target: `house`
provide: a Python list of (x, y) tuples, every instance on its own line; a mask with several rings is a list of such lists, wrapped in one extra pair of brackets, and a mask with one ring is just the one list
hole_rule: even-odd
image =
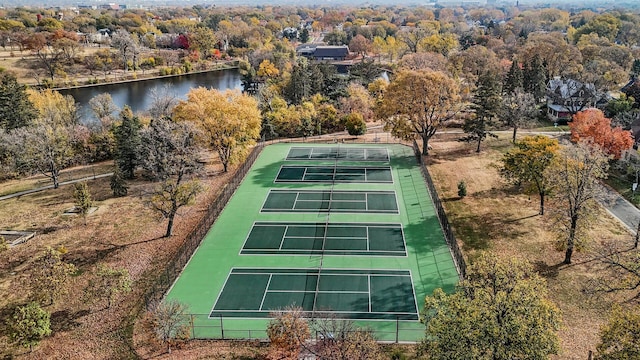
[(348, 46), (344, 45), (340, 46), (330, 46), (309, 44), (305, 44), (297, 49), (298, 54), (317, 61), (342, 61), (346, 59), (349, 54), (349, 50)]
[(592, 83), (584, 83), (571, 79), (562, 79), (559, 77), (554, 77), (547, 85), (546, 91), (547, 105), (547, 115), (550, 120), (556, 122), (566, 122), (571, 120), (572, 116), (578, 112), (588, 108), (596, 106), (601, 97)]

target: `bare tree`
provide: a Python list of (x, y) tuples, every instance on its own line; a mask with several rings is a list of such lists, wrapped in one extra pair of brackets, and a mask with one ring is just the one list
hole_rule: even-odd
[(585, 231), (589, 226), (588, 219), (596, 197), (600, 192), (600, 180), (607, 177), (607, 173), (609, 166), (609, 158), (600, 147), (592, 143), (582, 141), (574, 145), (567, 144), (556, 158), (556, 162), (547, 168), (546, 173), (550, 184), (554, 184), (553, 191), (556, 202), (553, 212), (559, 223), (558, 231), (561, 239), (561, 243), (566, 250), (564, 264), (570, 264), (575, 245), (585, 238)]
[(152, 324), (158, 339), (167, 346), (167, 352), (171, 354), (171, 342), (176, 339), (188, 339), (190, 335), (190, 331), (189, 322), (187, 317), (188, 307), (180, 302), (174, 300), (170, 300), (160, 304), (157, 308), (152, 311)]
[(162, 184), (157, 187), (148, 204), (154, 210), (164, 218), (169, 219), (165, 237), (171, 236), (174, 219), (180, 207), (191, 204), (198, 193), (202, 191), (202, 187), (197, 180), (188, 181), (188, 177), (198, 174), (202, 166), (198, 161), (199, 148), (196, 144), (196, 131), (194, 126), (189, 123), (176, 123), (167, 118), (153, 119), (150, 126), (142, 131), (140, 151), (141, 166), (152, 178), (162, 180)]
[(117, 111), (118, 107), (115, 105), (111, 96), (109, 93), (103, 93), (93, 97), (89, 101), (89, 105), (95, 115), (100, 122), (103, 131), (105, 131), (110, 127), (114, 120), (113, 113)]
[(369, 360), (382, 359), (383, 355), (379, 346), (371, 331), (369, 330), (356, 327), (353, 321), (339, 318), (333, 313), (324, 313), (319, 315), (310, 322), (311, 329), (316, 335), (316, 339), (315, 343), (306, 345), (306, 350), (310, 352), (320, 360)]
[(116, 48), (119, 52), (123, 63), (123, 70), (126, 72), (128, 69), (128, 62), (129, 58), (133, 58), (134, 60), (133, 66), (135, 67), (135, 54), (140, 52), (137, 49), (138, 45), (136, 39), (127, 31), (123, 29), (119, 29), (113, 34), (111, 42), (112, 47)]
[(166, 117), (170, 117), (173, 112), (174, 107), (178, 104), (177, 95), (166, 85), (160, 87), (154, 87), (150, 92), (150, 96), (152, 100), (151, 104), (147, 110), (149, 114), (153, 119), (157, 119)]
[(535, 99), (533, 95), (526, 92), (521, 88), (517, 88), (512, 92), (503, 97), (499, 111), (499, 116), (504, 123), (513, 129), (513, 133), (512, 142), (515, 143), (517, 130), (520, 128), (531, 126), (537, 122), (537, 117), (538, 111)]

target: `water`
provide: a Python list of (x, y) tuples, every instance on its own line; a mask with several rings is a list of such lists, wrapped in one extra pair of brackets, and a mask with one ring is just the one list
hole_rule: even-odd
[(60, 94), (73, 96), (76, 102), (80, 122), (86, 124), (95, 121), (95, 117), (88, 104), (89, 100), (95, 96), (104, 93), (109, 93), (117, 107), (121, 109), (127, 104), (135, 113), (147, 111), (152, 102), (151, 91), (155, 88), (161, 91), (166, 87), (168, 94), (181, 100), (185, 99), (190, 89), (198, 87), (214, 88), (220, 90), (233, 89), (242, 90), (240, 75), (236, 69), (231, 69), (203, 73), (190, 74), (174, 77), (145, 80), (127, 83), (109, 84), (84, 88), (61, 90)]

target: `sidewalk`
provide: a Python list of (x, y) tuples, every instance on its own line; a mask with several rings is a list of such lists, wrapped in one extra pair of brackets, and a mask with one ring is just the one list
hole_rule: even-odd
[(597, 200), (606, 210), (628, 228), (631, 233), (635, 234), (638, 227), (638, 223), (640, 222), (640, 210), (624, 198), (618, 193), (607, 185), (601, 185), (602, 189), (602, 195)]
[[(0, 201), (1, 201), (33, 193), (50, 189), (54, 188), (54, 184), (46, 186), (37, 188), (23, 191), (11, 194), (0, 196)], [(92, 180), (101, 178), (111, 176), (113, 175), (112, 171), (111, 173), (101, 174), (78, 179), (61, 182), (60, 181), (59, 186), (71, 184), (79, 182)]]

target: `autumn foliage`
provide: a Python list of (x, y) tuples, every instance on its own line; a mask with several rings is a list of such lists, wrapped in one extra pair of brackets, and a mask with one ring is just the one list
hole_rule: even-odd
[(595, 109), (587, 109), (574, 115), (573, 120), (569, 125), (571, 132), (571, 141), (576, 143), (585, 139), (589, 139), (600, 146), (607, 153), (611, 155), (616, 159), (620, 158), (623, 151), (632, 147), (633, 143), (633, 139), (630, 131), (624, 130), (620, 127), (611, 128), (611, 120), (605, 117), (602, 111)]

